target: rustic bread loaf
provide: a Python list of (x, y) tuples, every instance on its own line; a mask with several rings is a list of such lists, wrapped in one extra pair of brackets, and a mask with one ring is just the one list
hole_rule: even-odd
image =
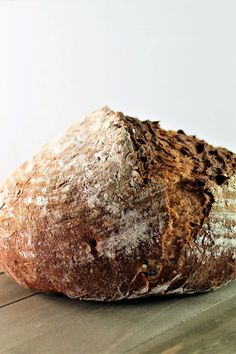
[(236, 277), (236, 155), (223, 148), (215, 148), (193, 136), (188, 136), (181, 130), (174, 132), (161, 129), (158, 122), (143, 121), (116, 113), (106, 107), (87, 116), (83, 121), (76, 124), (57, 140), (47, 145), (35, 156), (16, 170), (6, 181), (0, 191), (0, 263), (8, 274), (21, 285), (43, 292), (61, 292), (73, 298), (100, 300), (115, 300), (159, 294), (188, 293), (205, 291), (219, 287)]

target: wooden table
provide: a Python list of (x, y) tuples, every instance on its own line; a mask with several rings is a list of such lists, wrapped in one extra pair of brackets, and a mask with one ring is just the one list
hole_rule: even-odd
[(44, 354), (103, 353), (130, 353), (195, 354), (209, 353), (220, 354), (236, 354), (236, 280), (216, 291), (194, 296), (184, 296), (160, 297), (109, 303), (102, 303), (76, 300), (72, 300), (60, 295), (51, 295), (37, 294), (18, 286), (4, 274), (0, 273), (0, 354), (35, 354), (40, 353)]

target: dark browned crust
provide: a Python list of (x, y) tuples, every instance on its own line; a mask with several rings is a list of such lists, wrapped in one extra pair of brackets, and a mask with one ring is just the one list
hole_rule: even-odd
[[(209, 215), (214, 199), (209, 185), (223, 185), (236, 171), (236, 155), (223, 148), (215, 148), (194, 136), (188, 136), (182, 131), (174, 132), (161, 129), (158, 122), (141, 122), (134, 118), (126, 117), (121, 113), (116, 113), (120, 120), (120, 127), (125, 127), (131, 138), (137, 163), (137, 172), (141, 180), (136, 188), (127, 188), (114, 195), (114, 200), (125, 210), (136, 209), (144, 213), (153, 213), (151, 206), (156, 200), (160, 200), (160, 209), (156, 210), (157, 218), (160, 211), (167, 214), (162, 221), (164, 225), (164, 232), (160, 233), (158, 224), (149, 226), (151, 242), (142, 242), (128, 257), (121, 248), (112, 259), (99, 253), (99, 242), (110, 238), (109, 219), (113, 215), (101, 207), (89, 209), (80, 186), (71, 190), (65, 201), (60, 222), (54, 226), (53, 230), (50, 234), (48, 226), (52, 221), (54, 209), (53, 203), (44, 218), (37, 218), (37, 208), (28, 209), (14, 198), (11, 206), (18, 215), (28, 213), (28, 219), (22, 223), (16, 220), (11, 228), (15, 230), (8, 242), (9, 251), (0, 248), (0, 262), (8, 274), (22, 285), (38, 291), (51, 292), (61, 292), (69, 296), (83, 299), (112, 300), (128, 297), (149, 296), (155, 287), (170, 282), (170, 285), (163, 290), (155, 293), (170, 293), (182, 287), (180, 292), (187, 293), (205, 291), (222, 285), (236, 277), (235, 260), (228, 251), (217, 258), (204, 254), (207, 250), (211, 253), (211, 246), (203, 246), (202, 258), (196, 255), (196, 238), (202, 231), (203, 224), (207, 224)], [(30, 225), (35, 238), (34, 248), (38, 255), (36, 259), (25, 259), (20, 256), (16, 238)], [(89, 245), (94, 262), (79, 263), (79, 246)], [(9, 190), (9, 194), (15, 195), (18, 189), (20, 198), (28, 196), (27, 188), (29, 182), (20, 180), (15, 190)], [(140, 203), (136, 197), (140, 193), (149, 189), (153, 191), (153, 195)], [(56, 195), (61, 185), (54, 185), (49, 192)], [(119, 218), (115, 231), (119, 236)], [(162, 186), (156, 190), (155, 185)], [(146, 286), (146, 292), (142, 291)], [(172, 281), (177, 274), (176, 280)]]
[(160, 128), (159, 122), (153, 122), (147, 121), (141, 122), (131, 117), (125, 117), (126, 122), (140, 162), (138, 173), (142, 176), (144, 185), (160, 177), (165, 181), (169, 204), (169, 215), (173, 225), (173, 230), (168, 229), (161, 237), (161, 250), (151, 263), (152, 273), (149, 277), (150, 285), (161, 284), (173, 278), (173, 274), (182, 274), (181, 278), (174, 281), (166, 291), (174, 290), (183, 285), (186, 292), (194, 292), (205, 291), (219, 286), (236, 277), (235, 260), (227, 254), (219, 257), (218, 261), (203, 257), (199, 262), (191, 250), (196, 248), (195, 239), (201, 231), (202, 226), (208, 222), (208, 216), (214, 201), (212, 193), (209, 188), (209, 180), (220, 186), (236, 172), (236, 155), (227, 149), (220, 147), (216, 148), (194, 136), (188, 136), (182, 130), (176, 131), (167, 131)]

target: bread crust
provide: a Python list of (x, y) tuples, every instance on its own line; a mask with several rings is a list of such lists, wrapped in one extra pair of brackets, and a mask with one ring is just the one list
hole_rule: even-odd
[(200, 292), (214, 289), (225, 284), (236, 277), (236, 155), (224, 148), (215, 148), (193, 136), (188, 136), (182, 131), (175, 132), (162, 130), (158, 122), (142, 121), (112, 111), (106, 107), (88, 115), (83, 121), (74, 125), (59, 138), (42, 148), (33, 158), (22, 165), (7, 179), (0, 191), (0, 263), (8, 274), (21, 285), (38, 291), (63, 293), (70, 297), (75, 298), (110, 301), (151, 295)]

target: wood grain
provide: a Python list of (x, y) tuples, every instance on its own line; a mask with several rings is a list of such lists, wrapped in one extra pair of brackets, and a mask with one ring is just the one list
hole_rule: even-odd
[(233, 296), (225, 300), (191, 320), (186, 322), (163, 334), (163, 336), (157, 336), (151, 340), (143, 344), (134, 351), (130, 351), (129, 353), (136, 353), (151, 354), (155, 353), (166, 354), (187, 354), (191, 353), (198, 354), (204, 353), (225, 354), (235, 354), (236, 342), (236, 293)]
[[(32, 291), (25, 289), (16, 284), (11, 280), (4, 274), (3, 273), (0, 277), (0, 312), (1, 310), (2, 312), (2, 307), (4, 307), (17, 301), (19, 301), (34, 294)], [(0, 313), (0, 319), (1, 317), (1, 312)]]
[[(154, 298), (111, 303), (101, 303), (76, 300), (72, 300), (60, 295), (45, 295), (39, 294), (11, 304), (0, 309), (0, 337), (1, 349), (4, 354), (32, 353), (57, 354), (116, 353), (159, 353), (159, 342), (162, 343), (162, 354), (181, 353), (180, 349), (183, 344), (184, 337), (193, 336), (185, 350), (190, 349), (189, 354), (192, 348), (197, 345), (197, 339), (202, 340), (205, 331), (200, 332), (193, 337), (195, 329), (189, 325), (198, 318), (200, 322), (196, 324), (196, 328), (209, 328), (208, 318), (210, 314), (215, 318), (217, 311), (221, 309), (222, 304), (225, 304), (226, 317), (220, 315), (219, 319), (223, 319), (222, 325), (214, 332), (214, 328), (210, 325), (212, 336), (220, 336), (220, 328), (225, 331), (221, 333), (222, 349), (225, 344), (223, 338), (227, 335), (229, 340), (235, 341), (231, 330), (235, 325), (230, 309), (235, 312), (235, 308), (230, 301), (235, 301), (236, 282), (233, 282), (219, 290), (197, 296)], [(175, 338), (174, 333), (179, 327), (180, 329)], [(168, 338), (172, 338), (172, 342), (168, 342)], [(183, 328), (182, 322), (187, 323)], [(221, 353), (228, 354), (227, 350)]]

